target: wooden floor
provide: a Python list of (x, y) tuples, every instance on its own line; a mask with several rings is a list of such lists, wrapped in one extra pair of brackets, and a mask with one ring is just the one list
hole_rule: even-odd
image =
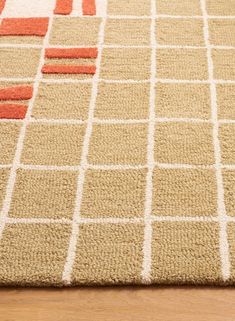
[(5, 321), (102, 321), (190, 321), (235, 321), (235, 289), (229, 288), (219, 288), (165, 287), (119, 287), (113, 288), (90, 288), (58, 289), (0, 289), (0, 320)]

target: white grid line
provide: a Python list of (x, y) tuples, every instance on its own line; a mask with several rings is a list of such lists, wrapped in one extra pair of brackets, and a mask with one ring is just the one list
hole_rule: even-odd
[(45, 48), (46, 48), (49, 41), (49, 37), (52, 26), (53, 16), (49, 18), (48, 30), (45, 37), (43, 41), (43, 48), (42, 48), (38, 67), (33, 86), (33, 95), (29, 103), (27, 111), (26, 116), (21, 127), (17, 144), (16, 149), (15, 155), (7, 184), (6, 191), (6, 195), (4, 200), (2, 209), (0, 217), (0, 240), (5, 226), (8, 213), (10, 209), (11, 201), (16, 178), (16, 172), (18, 167), (20, 163), (21, 154), (23, 149), (24, 140), (28, 123), (31, 116), (32, 111), (34, 102), (38, 91), (40, 79), (42, 75), (41, 70), (44, 63)]
[[(93, 83), (94, 81), (99, 83), (104, 82), (102, 83), (131, 84), (139, 83), (141, 84), (146, 83), (150, 83), (149, 79), (144, 80), (126, 79), (118, 79), (120, 80), (114, 79), (102, 79), (102, 78), (93, 81), (93, 78), (81, 79), (65, 78), (67, 79), (50, 79), (42, 78), (39, 83)], [(170, 79), (159, 78), (155, 79), (156, 84), (157, 83), (174, 83), (179, 84), (177, 83), (190, 84), (208, 84), (212, 83), (219, 84), (235, 84), (235, 80), (215, 79), (212, 80), (214, 81), (206, 80), (202, 80), (196, 79), (192, 80), (188, 79)], [(22, 78), (16, 77), (18, 78), (6, 77), (0, 77), (0, 82), (33, 82), (34, 80), (33, 78), (21, 77)]]
[(204, 35), (205, 43), (207, 47), (207, 52), (208, 70), (210, 83), (211, 103), (211, 109), (213, 124), (213, 138), (214, 146), (215, 162), (216, 170), (217, 192), (217, 208), (220, 226), (220, 238), (219, 236), (220, 249), (221, 265), (223, 280), (225, 281), (229, 278), (230, 274), (230, 269), (229, 248), (227, 235), (226, 212), (225, 204), (224, 199), (224, 194), (223, 179), (221, 167), (221, 155), (219, 137), (219, 126), (218, 124), (216, 88), (215, 84), (213, 81), (213, 62), (209, 39), (209, 33), (208, 18), (205, 0), (200, 0), (202, 13), (203, 13), (204, 29)]
[(77, 184), (77, 188), (76, 203), (74, 213), (72, 228), (71, 239), (70, 237), (68, 252), (66, 262), (64, 268), (62, 279), (66, 284), (70, 284), (71, 280), (71, 275), (74, 261), (76, 253), (76, 248), (78, 240), (79, 234), (79, 223), (81, 206), (86, 167), (87, 163), (87, 158), (89, 150), (89, 144), (92, 132), (92, 126), (95, 108), (98, 89), (98, 84), (97, 80), (99, 79), (100, 70), (103, 47), (106, 18), (103, 18), (100, 24), (99, 30), (98, 41), (98, 54), (96, 64), (96, 72), (93, 78), (92, 92), (89, 109), (88, 122), (83, 144), (83, 147), (81, 159), (81, 170), (80, 170)]
[[(145, 222), (144, 217), (123, 217), (125, 218), (119, 217), (104, 217), (94, 218), (80, 217), (78, 221), (79, 224), (129, 224), (127, 223), (136, 224), (140, 224)], [(175, 216), (163, 216), (151, 215), (150, 218), (152, 222), (211, 222), (215, 222), (220, 223), (221, 221), (218, 216), (179, 216), (181, 215)], [(43, 217), (33, 218), (24, 218), (8, 217), (6, 220), (6, 224), (64, 224), (68, 224), (72, 226), (73, 222), (73, 219), (61, 218), (60, 219)], [(232, 222), (235, 223), (235, 217), (230, 216), (226, 216), (223, 221), (226, 223)]]
[[(204, 49), (208, 48), (206, 46), (192, 45), (177, 45), (169, 44), (171, 45), (164, 44), (160, 44), (156, 46), (146, 45), (130, 45), (108, 44), (104, 44), (103, 47), (104, 48), (119, 49), (132, 48), (153, 49), (151, 48), (160, 49), (196, 49)], [(35, 48), (42, 49), (44, 45), (32, 44), (28, 44), (0, 43), (0, 48), (30, 48), (28, 49)], [(92, 48), (96, 48), (96, 46), (91, 46), (84, 44), (85, 45), (73, 46), (60, 45), (56, 46), (55, 45), (51, 46), (50, 44), (47, 48), (51, 48), (49, 49), (55, 48), (66, 49), (77, 48), (85, 48), (87, 47)], [(229, 45), (209, 45), (210, 48), (215, 49), (235, 50), (235, 46)], [(65, 57), (61, 59), (71, 59)], [(45, 59), (49, 59), (51, 58), (47, 58)]]
[(153, 191), (153, 182), (154, 160), (154, 146), (155, 124), (155, 98), (156, 90), (155, 92), (156, 64), (156, 37), (155, 32), (156, 22), (154, 17), (156, 14), (156, 5), (155, 0), (151, 0), (151, 13), (152, 17), (151, 19), (150, 40), (152, 48), (151, 53), (151, 67), (150, 74), (151, 72), (150, 85), (149, 112), (148, 140), (147, 151), (147, 160), (148, 170), (146, 178), (145, 204), (144, 219), (145, 226), (144, 229), (143, 259), (143, 263), (141, 275), (144, 283), (150, 283), (151, 281), (152, 240), (152, 224), (151, 220)]

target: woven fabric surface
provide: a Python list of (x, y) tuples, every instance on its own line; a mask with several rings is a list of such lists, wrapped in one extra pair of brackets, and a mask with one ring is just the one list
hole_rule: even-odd
[(0, 285), (60, 286), (102, 284), (235, 284), (235, 0), (33, 0), (0, 0), (0, 242)]

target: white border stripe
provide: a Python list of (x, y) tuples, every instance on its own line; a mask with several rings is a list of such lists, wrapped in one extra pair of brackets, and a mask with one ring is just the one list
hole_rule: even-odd
[(101, 60), (103, 47), (106, 18), (103, 18), (100, 24), (100, 27), (98, 41), (98, 55), (96, 63), (96, 73), (93, 78), (92, 92), (91, 97), (89, 109), (88, 122), (83, 144), (83, 147), (81, 159), (81, 168), (80, 173), (78, 178), (77, 187), (76, 202), (73, 220), (71, 237), (70, 239), (67, 257), (66, 262), (64, 268), (62, 279), (65, 284), (71, 284), (71, 275), (76, 253), (76, 248), (78, 240), (79, 234), (79, 227), (80, 211), (81, 207), (83, 190), (85, 175), (87, 164), (87, 159), (89, 148), (89, 144), (92, 132), (92, 127), (95, 108), (98, 89), (98, 82), (100, 71)]
[(0, 239), (1, 239), (10, 207), (13, 192), (16, 178), (16, 172), (18, 167), (19, 167), (24, 141), (27, 126), (30, 120), (34, 102), (37, 95), (40, 81), (41, 77), (42, 77), (41, 70), (44, 63), (45, 48), (47, 47), (49, 39), (50, 32), (52, 27), (53, 17), (52, 15), (49, 19), (49, 21), (47, 33), (43, 41), (43, 48), (42, 48), (38, 67), (36, 75), (33, 86), (33, 95), (29, 103), (25, 119), (24, 120), (20, 131), (15, 154), (8, 181), (6, 189), (6, 195), (3, 204), (0, 220)]
[(144, 214), (145, 224), (144, 235), (143, 254), (142, 279), (144, 283), (151, 283), (151, 274), (152, 232), (151, 216), (152, 210), (153, 179), (154, 163), (154, 143), (155, 121), (155, 91), (156, 65), (156, 38), (155, 31), (156, 23), (155, 19), (156, 11), (156, 5), (155, 0), (151, 0), (151, 12), (152, 16), (151, 20), (150, 39), (151, 44), (152, 48), (151, 53), (151, 72), (150, 85), (149, 118), (148, 136), (147, 157), (148, 171), (146, 179), (145, 211)]
[(208, 70), (210, 83), (211, 103), (211, 109), (213, 125), (213, 137), (215, 160), (216, 171), (217, 191), (217, 208), (220, 225), (220, 254), (221, 258), (222, 272), (223, 280), (226, 281), (230, 276), (230, 269), (229, 248), (227, 234), (227, 226), (226, 221), (227, 217), (224, 199), (224, 193), (223, 180), (221, 166), (221, 155), (219, 137), (219, 129), (217, 115), (217, 107), (216, 86), (213, 79), (213, 62), (211, 50), (209, 40), (208, 15), (207, 16), (206, 2), (205, 0), (201, 0), (201, 9), (203, 14), (204, 28), (204, 35), (205, 43), (207, 48), (207, 52)]

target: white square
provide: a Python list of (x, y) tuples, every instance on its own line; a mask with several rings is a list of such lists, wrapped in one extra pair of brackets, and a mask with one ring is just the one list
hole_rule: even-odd
[(6, 3), (5, 7), (2, 13), (2, 16), (5, 17), (48, 17), (52, 14), (55, 7), (56, 0), (7, 0)]

